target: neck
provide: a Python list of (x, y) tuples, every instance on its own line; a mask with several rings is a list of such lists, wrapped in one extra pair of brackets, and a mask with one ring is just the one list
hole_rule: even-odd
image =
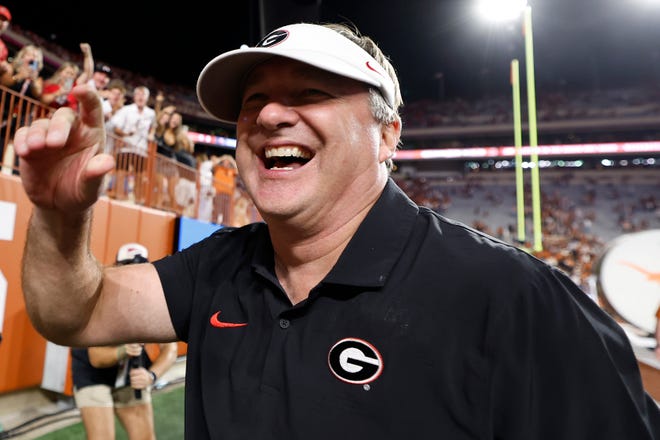
[(268, 224), (275, 253), (275, 270), (280, 283), (286, 292), (292, 303), (296, 304), (309, 296), (309, 292), (327, 275), (334, 266), (369, 210), (369, 206), (352, 216), (335, 228), (328, 228), (316, 232), (312, 232), (281, 224)]

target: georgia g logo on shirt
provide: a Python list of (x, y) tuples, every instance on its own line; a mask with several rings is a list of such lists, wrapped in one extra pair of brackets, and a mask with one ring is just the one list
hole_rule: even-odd
[(353, 384), (364, 384), (369, 383), (377, 379), (381, 374), (383, 367), (383, 360), (381, 355), (375, 347), (369, 343), (363, 340), (355, 338), (346, 338), (337, 342), (330, 350), (328, 354), (328, 364), (331, 371), (337, 378), (345, 382)]

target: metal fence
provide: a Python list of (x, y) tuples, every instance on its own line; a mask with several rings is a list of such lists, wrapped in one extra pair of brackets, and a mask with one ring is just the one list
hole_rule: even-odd
[[(149, 141), (147, 155), (125, 152), (134, 148), (112, 133), (108, 133), (106, 151), (115, 157), (117, 167), (106, 176), (101, 193), (107, 197), (152, 208), (173, 212), (178, 215), (230, 226), (241, 226), (247, 223), (260, 220), (260, 216), (242, 186), (234, 164), (230, 161), (221, 161), (213, 166), (204, 168), (204, 173), (200, 172), (200, 163), (195, 169), (174, 159), (157, 153), (155, 143)], [(54, 110), (40, 102), (21, 95), (0, 85), (0, 119), (1, 173), (19, 175), (16, 159), (13, 148), (13, 135), (18, 128), (36, 119), (50, 116)]]

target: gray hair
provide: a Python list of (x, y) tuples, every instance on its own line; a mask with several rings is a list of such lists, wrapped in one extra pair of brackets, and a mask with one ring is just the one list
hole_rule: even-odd
[[(387, 57), (370, 37), (362, 35), (355, 26), (351, 27), (344, 24), (331, 23), (323, 25), (335, 31), (356, 44), (372, 56), (383, 68), (391, 79), (394, 85), (395, 101), (395, 108), (390, 107), (387, 102), (378, 89), (374, 87), (370, 87), (369, 101), (373, 116), (378, 122), (388, 125), (396, 121), (401, 122), (399, 109), (403, 104), (398, 79), (394, 68)], [(393, 163), (392, 159), (387, 159), (386, 164), (388, 171), (393, 171)]]

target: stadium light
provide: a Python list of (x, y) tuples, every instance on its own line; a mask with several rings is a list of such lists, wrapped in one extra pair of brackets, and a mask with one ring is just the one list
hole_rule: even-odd
[(513, 21), (519, 17), (527, 4), (527, 0), (478, 0), (476, 4), (477, 13), (484, 19), (489, 21), (504, 22)]

